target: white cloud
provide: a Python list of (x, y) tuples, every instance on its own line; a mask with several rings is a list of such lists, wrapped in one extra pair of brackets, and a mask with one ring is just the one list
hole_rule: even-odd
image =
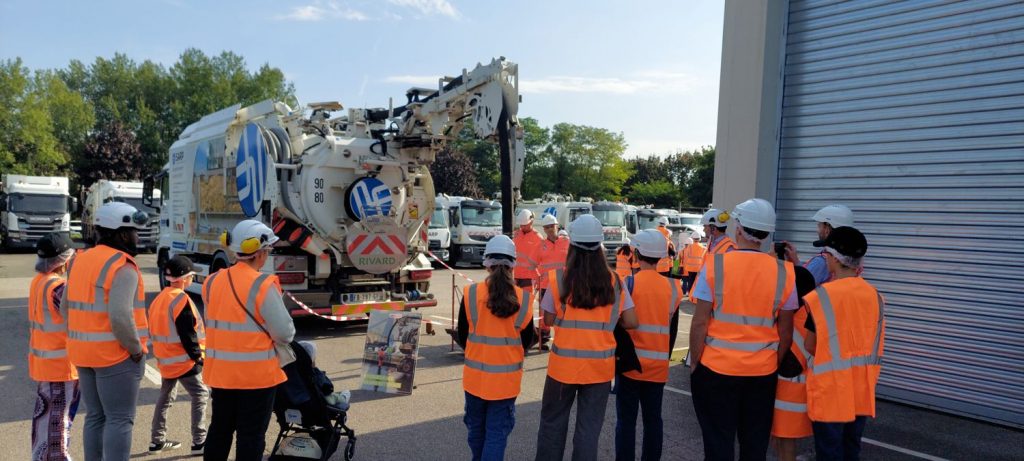
[(394, 5), (413, 9), (424, 15), (440, 15), (452, 18), (458, 18), (461, 16), (457, 9), (447, 0), (386, 0), (390, 3)]
[(364, 21), (369, 20), (368, 16), (362, 12), (348, 7), (342, 3), (337, 1), (331, 1), (324, 3), (319, 1), (312, 4), (293, 8), (291, 12), (285, 15), (278, 16), (278, 19), (285, 20), (313, 22), (328, 19), (339, 19), (353, 21)]

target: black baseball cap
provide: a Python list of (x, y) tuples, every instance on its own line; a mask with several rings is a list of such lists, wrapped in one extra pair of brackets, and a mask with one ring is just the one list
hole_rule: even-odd
[(812, 244), (816, 247), (826, 247), (833, 248), (842, 255), (857, 258), (863, 257), (866, 253), (868, 246), (865, 236), (858, 230), (852, 227), (843, 226), (833, 229), (825, 239), (816, 241)]
[(181, 277), (193, 272), (194, 270), (192, 261), (187, 257), (179, 255), (172, 258), (165, 264), (164, 271), (164, 275), (170, 277)]
[(37, 256), (41, 258), (52, 258), (60, 255), (72, 248), (72, 243), (66, 235), (54, 232), (45, 235), (37, 242), (35, 247)]

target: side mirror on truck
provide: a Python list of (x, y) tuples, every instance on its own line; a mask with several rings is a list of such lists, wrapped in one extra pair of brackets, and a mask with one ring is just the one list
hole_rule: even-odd
[(153, 192), (156, 182), (163, 174), (162, 172), (161, 174), (148, 176), (143, 179), (143, 187), (142, 204), (155, 210), (159, 213), (160, 211), (160, 204), (154, 204)]
[(79, 202), (77, 198), (68, 196), (68, 210), (70, 214), (79, 214), (81, 210), (79, 208)]

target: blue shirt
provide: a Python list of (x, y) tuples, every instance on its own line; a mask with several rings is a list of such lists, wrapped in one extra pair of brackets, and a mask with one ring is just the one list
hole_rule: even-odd
[(819, 254), (813, 257), (804, 264), (804, 266), (813, 276), (815, 280), (815, 286), (819, 286), (831, 279), (831, 274), (828, 268), (827, 264), (823, 255), (819, 253)]
[[(706, 265), (698, 274), (693, 291), (693, 296), (697, 299), (714, 303), (714, 295), (707, 280), (706, 271)], [(798, 296), (796, 288), (795, 279), (791, 287), (791, 293), (781, 307), (782, 310), (795, 310), (799, 308), (798, 300)], [(738, 249), (735, 251), (758, 252), (755, 250), (750, 250)]]

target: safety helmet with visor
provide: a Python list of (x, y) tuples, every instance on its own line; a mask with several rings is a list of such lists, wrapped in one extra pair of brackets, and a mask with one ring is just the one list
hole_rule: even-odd
[(112, 230), (117, 230), (125, 227), (135, 229), (145, 229), (149, 221), (149, 216), (146, 212), (138, 210), (127, 203), (113, 201), (102, 204), (96, 213), (93, 224), (101, 228)]
[(245, 220), (238, 223), (231, 232), (224, 232), (221, 236), (221, 243), (232, 251), (236, 253), (238, 259), (251, 259), (260, 250), (270, 247), (279, 240), (279, 239), (269, 227), (259, 221), (253, 220)]

